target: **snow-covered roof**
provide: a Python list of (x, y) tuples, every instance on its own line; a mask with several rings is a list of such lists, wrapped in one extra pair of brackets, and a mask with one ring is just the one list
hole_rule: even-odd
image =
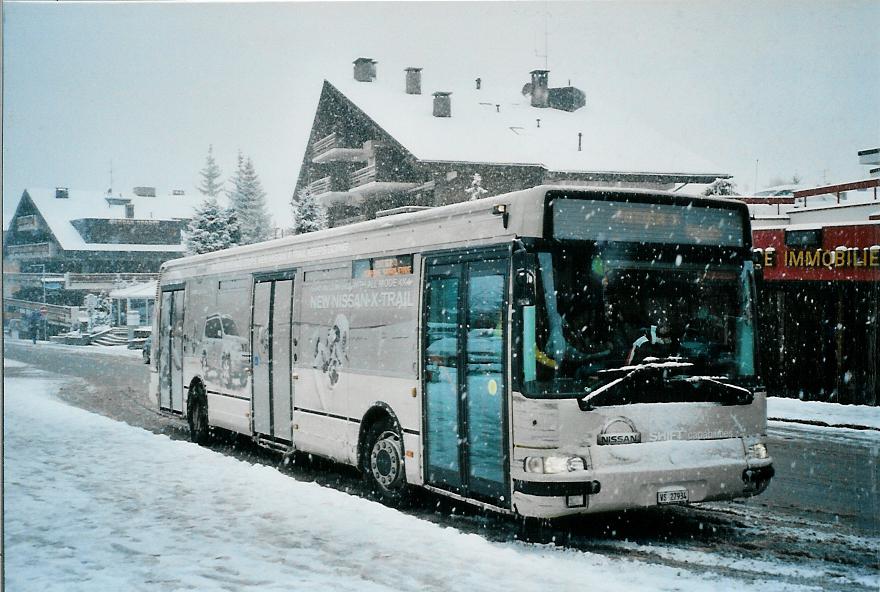
[(140, 283), (123, 288), (111, 291), (109, 295), (111, 299), (150, 299), (155, 298), (157, 289), (157, 281), (149, 281), (151, 282)]
[(855, 222), (866, 220), (870, 214), (874, 213), (873, 205), (880, 211), (880, 200), (874, 200), (872, 190), (864, 191), (847, 191), (838, 204), (838, 197), (834, 194), (829, 194), (810, 196), (805, 200), (808, 206), (804, 207), (804, 198), (797, 198), (794, 204), (749, 204), (749, 211), (753, 219), (777, 219), (781, 218), (795, 222), (797, 218), (816, 212), (816, 215), (821, 215), (825, 221)]
[[(541, 165), (552, 171), (569, 171), (683, 174), (713, 176), (725, 176), (719, 166), (681, 146), (672, 139), (654, 131), (647, 125), (587, 92), (586, 106), (573, 112), (530, 106), (530, 96), (523, 96), (518, 87), (494, 88), (484, 82), (480, 91), (473, 87), (435, 89), (420, 95), (406, 94), (401, 80), (378, 79), (372, 82), (336, 81), (329, 83), (420, 160), (508, 164), (528, 164)], [(433, 117), (433, 90), (451, 91), (451, 117)], [(578, 151), (578, 133), (582, 133), (582, 150)]]
[(765, 188), (754, 193), (754, 196), (758, 197), (771, 196), (780, 196), (793, 195), (794, 191), (806, 188), (800, 184), (783, 184)]
[[(56, 189), (28, 188), (27, 193), (63, 249), (68, 250), (111, 251), (185, 252), (185, 246), (181, 244), (145, 244), (135, 243), (117, 244), (87, 243), (70, 221), (81, 219), (126, 219), (125, 205), (121, 200), (127, 200), (134, 205), (134, 221), (142, 220), (167, 221), (186, 219), (191, 217), (198, 198), (194, 196), (168, 196), (144, 197), (131, 194), (115, 194), (110, 196), (102, 192), (69, 189), (67, 198), (56, 198)], [(8, 228), (10, 222), (21, 201), (20, 195), (11, 208), (4, 207), (4, 228)]]

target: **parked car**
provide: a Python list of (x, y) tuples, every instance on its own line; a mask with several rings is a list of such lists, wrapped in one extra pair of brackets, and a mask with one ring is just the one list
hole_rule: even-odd
[(152, 337), (148, 337), (144, 342), (142, 352), (143, 359), (145, 364), (149, 364), (151, 359), (151, 355)]

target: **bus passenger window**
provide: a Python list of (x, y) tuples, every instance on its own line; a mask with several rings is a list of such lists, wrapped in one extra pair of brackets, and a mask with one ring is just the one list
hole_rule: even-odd
[(356, 279), (370, 277), (370, 259), (354, 260), (352, 266), (352, 277)]

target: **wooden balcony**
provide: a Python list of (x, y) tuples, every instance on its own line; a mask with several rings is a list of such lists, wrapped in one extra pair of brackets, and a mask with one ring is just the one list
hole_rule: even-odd
[(42, 243), (37, 243), (17, 245), (10, 245), (6, 246), (6, 256), (12, 259), (41, 259), (50, 258), (56, 255), (56, 247), (51, 243), (46, 242)]
[(312, 162), (316, 163), (343, 162), (367, 162), (367, 152), (363, 147), (357, 148), (346, 147), (339, 136), (334, 132), (314, 143), (311, 150), (312, 158)]
[(418, 183), (396, 179), (392, 179), (390, 175), (384, 174), (378, 171), (375, 165), (369, 165), (353, 172), (350, 177), (350, 191), (359, 193), (364, 197), (386, 194), (410, 189), (417, 186)]
[(321, 195), (330, 191), (331, 187), (331, 177), (328, 176), (323, 178), (319, 179), (308, 184), (307, 188), (309, 193), (316, 196)]
[(343, 174), (334, 174), (314, 181), (307, 186), (310, 193), (315, 196), (319, 203), (325, 207), (327, 207), (335, 203), (343, 203), (350, 200), (351, 196), (347, 190), (347, 177)]
[(350, 177), (350, 184), (352, 188), (358, 187), (374, 181), (376, 180), (376, 169), (375, 165), (369, 165), (353, 172)]

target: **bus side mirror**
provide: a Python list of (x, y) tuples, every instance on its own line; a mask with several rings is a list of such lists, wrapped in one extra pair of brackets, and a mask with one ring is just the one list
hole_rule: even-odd
[(534, 306), (536, 301), (536, 273), (538, 261), (537, 257), (534, 253), (516, 252), (514, 256), (514, 299), (517, 306)]

